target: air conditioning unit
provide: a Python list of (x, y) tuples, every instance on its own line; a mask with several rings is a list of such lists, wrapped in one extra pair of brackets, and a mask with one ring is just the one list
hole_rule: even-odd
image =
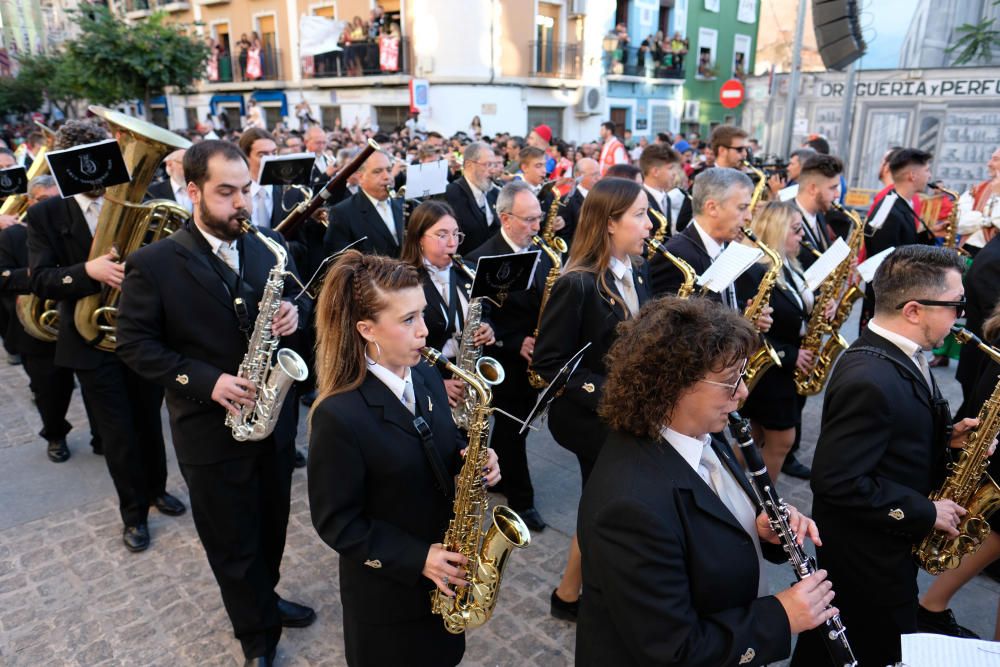
[(684, 102), (682, 121), (688, 122), (689, 121), (697, 122), (700, 118), (700, 101), (696, 100), (689, 100)]
[(586, 15), (586, 4), (587, 0), (570, 0), (569, 7), (569, 16), (582, 16)]
[(586, 86), (581, 89), (583, 90), (576, 108), (577, 115), (592, 115), (601, 114), (604, 109), (604, 92), (600, 87)]

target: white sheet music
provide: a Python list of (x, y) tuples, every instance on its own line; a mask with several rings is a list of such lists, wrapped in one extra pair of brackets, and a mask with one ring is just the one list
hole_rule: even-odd
[(862, 262), (856, 269), (865, 282), (870, 284), (874, 277), (876, 271), (882, 262), (896, 247), (890, 247), (886, 249)]
[(719, 294), (727, 288), (743, 273), (752, 265), (763, 256), (763, 252), (756, 248), (733, 242), (729, 244), (704, 273), (697, 279), (697, 284)]
[(917, 633), (901, 635), (902, 661), (908, 667), (1000, 667), (1000, 643), (982, 640), (956, 638), (942, 635)]
[(443, 193), (447, 187), (448, 165), (448, 160), (443, 159), (435, 162), (408, 165), (406, 169), (406, 189), (405, 193), (406, 199), (410, 199)]
[(878, 209), (873, 217), (867, 223), (870, 228), (873, 232), (881, 228), (885, 222), (898, 197), (898, 193), (892, 192), (885, 196), (881, 205)]
[(810, 291), (815, 291), (820, 285), (850, 253), (850, 247), (840, 237), (803, 273)]
[(779, 201), (784, 202), (794, 199), (797, 195), (799, 190), (799, 184), (794, 184), (781, 189), (778, 193)]

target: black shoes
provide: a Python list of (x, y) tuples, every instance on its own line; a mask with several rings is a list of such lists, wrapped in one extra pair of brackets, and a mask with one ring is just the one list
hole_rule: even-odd
[(577, 620), (579, 605), (579, 599), (572, 602), (567, 602), (561, 599), (557, 594), (557, 589), (552, 592), (551, 598), (550, 611), (552, 617), (557, 619), (575, 623)]
[(781, 472), (786, 475), (800, 479), (807, 480), (811, 478), (811, 469), (797, 460), (793, 454), (789, 454), (782, 465)]
[(526, 509), (517, 511), (518, 515), (529, 529), (534, 532), (540, 532), (544, 530), (547, 525), (534, 507), (530, 507)]
[(18, 354), (12, 353), (8, 353), (7, 358), (7, 364), (13, 366), (22, 365), (22, 357)]
[(277, 604), (282, 627), (291, 628), (303, 628), (312, 624), (317, 619), (314, 610), (304, 605), (299, 604), (283, 599), (279, 597)]
[(48, 441), (47, 454), (49, 460), (55, 463), (59, 463), (64, 462), (70, 458), (70, 451), (67, 446), (66, 441), (63, 437), (57, 440)]
[(275, 663), (275, 657), (273, 652), (266, 656), (259, 656), (251, 658), (245, 658), (244, 667), (272, 667)]
[(294, 467), (298, 469), (306, 467), (307, 463), (306, 455), (302, 453), (302, 451), (295, 447), (294, 463)]
[(183, 515), (186, 511), (186, 506), (180, 500), (168, 493), (165, 493), (153, 500), (152, 505), (161, 513), (168, 516), (176, 516)]
[(144, 522), (135, 526), (126, 526), (123, 533), (123, 541), (127, 549), (134, 553), (146, 550), (150, 544), (150, 538), (147, 524)]
[(951, 609), (938, 612), (932, 612), (922, 606), (918, 606), (917, 617), (917, 629), (922, 632), (946, 635), (954, 637), (980, 639), (979, 635), (968, 629), (958, 624)]

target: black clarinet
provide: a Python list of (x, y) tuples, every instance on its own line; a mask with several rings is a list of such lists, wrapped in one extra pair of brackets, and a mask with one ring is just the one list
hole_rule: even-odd
[[(778, 496), (770, 479), (766, 467), (754, 442), (749, 421), (741, 417), (738, 412), (730, 412), (729, 417), (730, 431), (737, 440), (748, 469), (747, 474), (757, 500), (767, 514), (770, 526), (777, 535), (792, 565), (796, 577), (799, 582), (817, 571), (815, 560), (798, 544), (796, 534), (788, 523), (789, 512), (783, 500)], [(838, 667), (854, 667), (858, 664), (846, 635), (846, 629), (838, 614), (825, 622), (824, 641), (834, 665)]]

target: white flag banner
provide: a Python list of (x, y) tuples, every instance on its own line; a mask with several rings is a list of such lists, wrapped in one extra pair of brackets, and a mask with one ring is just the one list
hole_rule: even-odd
[(302, 15), (300, 19), (300, 56), (313, 56), (325, 53), (342, 50), (337, 43), (345, 28), (346, 22), (327, 18), (322, 16)]

